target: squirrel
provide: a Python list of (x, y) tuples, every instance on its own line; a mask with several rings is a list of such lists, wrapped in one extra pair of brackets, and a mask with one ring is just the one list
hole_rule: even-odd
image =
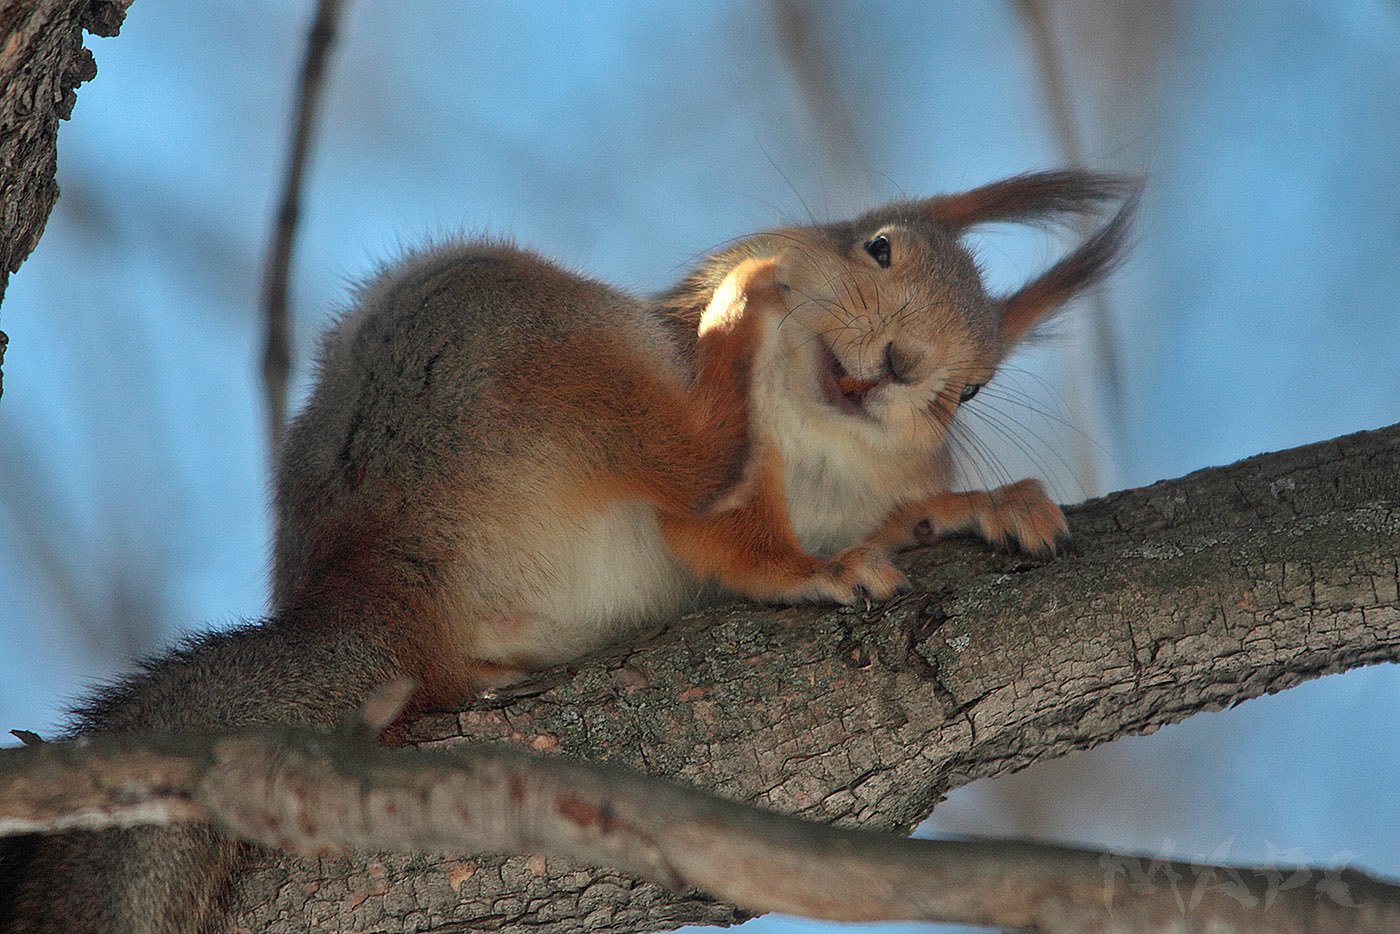
[[(410, 710), (445, 708), (623, 637), (643, 624), (729, 596), (774, 602), (883, 600), (909, 586), (889, 552), (960, 530), (1046, 555), (1069, 533), (1062, 512), (1033, 479), (986, 491), (954, 492), (947, 431), (1006, 355), (1056, 309), (1110, 272), (1122, 252), (1137, 191), (1133, 181), (1081, 170), (1025, 174), (959, 194), (889, 203), (850, 221), (773, 230), (739, 240), (707, 256), (673, 288), (648, 300), (586, 278), (509, 243), (478, 240), (426, 248), (373, 275), (323, 342), (314, 389), (287, 434), (276, 478), (272, 610), (265, 622), (192, 638), (75, 710), (74, 732), (186, 731), (288, 722), (332, 728), (378, 685), (405, 674), (419, 685)], [(0, 924), (4, 931), (196, 931), (213, 917), (247, 847), (203, 826), (53, 834), (21, 838), (0, 863)], [(988, 222), (1043, 222), (1096, 211), (1117, 200), (1123, 204), (1106, 224), (1058, 262), (1009, 295), (990, 296), (962, 234)]]

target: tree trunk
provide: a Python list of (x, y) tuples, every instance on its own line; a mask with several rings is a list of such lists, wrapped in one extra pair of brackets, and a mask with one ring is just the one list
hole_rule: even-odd
[[(56, 172), (56, 140), (59, 121), (70, 117), (76, 100), (76, 87), (97, 74), (93, 56), (82, 44), (82, 30), (101, 36), (116, 36), (131, 0), (0, 0), (0, 302), (3, 298), (9, 274), (17, 270), (37, 244), (58, 195)], [(8, 337), (0, 330), (0, 368)], [(3, 394), (3, 374), (0, 370), (0, 394)]]

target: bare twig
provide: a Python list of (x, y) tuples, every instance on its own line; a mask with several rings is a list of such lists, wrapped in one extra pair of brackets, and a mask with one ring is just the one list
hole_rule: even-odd
[(262, 304), (266, 327), (262, 371), (271, 450), (274, 460), (279, 449), (287, 412), (287, 396), (291, 362), (291, 341), (288, 317), (288, 285), (300, 208), (300, 199), (304, 173), (324, 87), (325, 63), (335, 40), (344, 0), (318, 0), (315, 16), (307, 38), (306, 51), (299, 83), (293, 136), (279, 208), (268, 249)]
[[(834, 828), (787, 817), (616, 768), (487, 747), (448, 751), (387, 750), (356, 736), (289, 728), (194, 736), (103, 737), (0, 752), (0, 833), (209, 821), (231, 835), (304, 855), (330, 854), (358, 848), (384, 851), (533, 853), (619, 868), (679, 888), (697, 888), (756, 912), (779, 911), (841, 921), (926, 920), (1009, 926), (1042, 931), (1382, 932), (1400, 926), (1400, 888), (1360, 873), (1318, 869), (1232, 868), (1131, 858), (1073, 848), (1009, 841), (929, 841)], [(1183, 901), (1165, 879), (1196, 879), (1191, 898)]]
[[(1024, 19), (1039, 70), (1052, 122), (1065, 162), (1073, 167), (1085, 164), (1081, 130), (1075, 117), (1071, 93), (1065, 67), (1044, 0), (1018, 0), (1017, 7)], [(1125, 390), (1113, 314), (1102, 286), (1096, 286), (1088, 292), (1090, 335), (1094, 354), (1102, 369), (1110, 427), (1115, 439), (1115, 450), (1126, 450), (1128, 440)], [(1093, 456), (1080, 457), (1078, 481), (1087, 489), (1098, 490), (1102, 486)], [(1087, 236), (1092, 230), (1090, 218), (1076, 218), (1076, 229), (1081, 236)]]

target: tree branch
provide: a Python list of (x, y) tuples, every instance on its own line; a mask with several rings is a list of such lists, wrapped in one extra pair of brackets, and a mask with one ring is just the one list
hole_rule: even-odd
[[(977, 542), (951, 543), (905, 555), (917, 592), (867, 613), (819, 608), (721, 607), (671, 624), (650, 640), (578, 664), (489, 705), (421, 719), (410, 737), (428, 749), (492, 739), (582, 759), (619, 763), (743, 802), (847, 826), (907, 833), (953, 787), (1283, 688), (1321, 674), (1400, 658), (1400, 575), (1394, 545), (1400, 533), (1400, 425), (1255, 459), (1091, 502), (1068, 512), (1076, 539), (1069, 553), (1046, 564), (990, 552)], [(474, 859), (470, 878), (453, 858), (383, 856), (309, 864), (269, 857), (234, 897), (242, 925), (259, 930), (297, 930), (279, 919), (313, 917), (328, 926), (371, 928), (429, 916), (439, 928), (573, 930), (625, 931), (740, 920), (742, 911), (611, 873), (493, 858)]]
[[(383, 749), (363, 729), (326, 735), (301, 728), (196, 736), (105, 737), (0, 752), (0, 833), (208, 821), (234, 836), (308, 856), (362, 849), (409, 852), (534, 853), (623, 869), (679, 890), (698, 888), (756, 912), (779, 911), (839, 921), (919, 920), (998, 925), (1054, 932), (1163, 931), (1380, 934), (1400, 927), (1400, 888), (1357, 873), (1291, 868), (1286, 877), (1318, 883), (1285, 885), (1279, 868), (1238, 869), (1166, 862), (1153, 867), (1162, 877), (1194, 880), (1195, 897), (1183, 906), (1171, 886), (1118, 884), (1142, 860), (1077, 849), (1028, 843), (914, 840), (834, 828), (766, 812), (625, 770), (533, 755), (505, 747), (431, 751)], [(400, 706), (411, 692), (391, 686)]]
[[(58, 195), (56, 172), (56, 140), (59, 121), (71, 115), (78, 85), (96, 76), (94, 57), (82, 44), (83, 29), (100, 36), (116, 36), (131, 0), (0, 0), (0, 277), (0, 301), (3, 297), (10, 273), (16, 271), (38, 243)], [(8, 338), (0, 331), (0, 366)]]
[[(851, 827), (907, 833), (951, 787), (1290, 686), (1309, 677), (1400, 657), (1400, 425), (1235, 464), (1089, 503), (1069, 511), (1076, 540), (1070, 552), (1046, 564), (990, 552), (978, 543), (949, 543), (905, 556), (917, 592), (867, 613), (819, 608), (722, 607), (673, 623), (648, 640), (578, 664), (465, 711), (426, 717), (409, 727), (409, 738), (424, 749), (449, 749), (472, 741), (505, 741), (549, 755), (616, 763), (766, 808)], [(266, 854), (233, 896), (238, 926), (264, 931), (431, 926), (435, 930), (646, 930), (688, 922), (732, 922), (746, 915), (735, 907), (622, 875), (540, 859), (385, 854), (304, 861)], [(1146, 886), (1139, 863), (1099, 867)]]

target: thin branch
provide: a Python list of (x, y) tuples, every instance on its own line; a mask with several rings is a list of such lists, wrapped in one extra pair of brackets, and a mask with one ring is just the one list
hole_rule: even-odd
[[(618, 868), (678, 889), (696, 888), (755, 912), (778, 911), (838, 921), (919, 920), (993, 925), (1054, 932), (1390, 932), (1400, 927), (1400, 888), (1360, 873), (1318, 868), (1236, 868), (1144, 860), (1103, 852), (1022, 842), (918, 840), (830, 827), (787, 817), (616, 768), (487, 747), (451, 751), (387, 750), (352, 732), (328, 734), (299, 729), (270, 729), (217, 735), (108, 737), (0, 751), (0, 834), (208, 821), (233, 836), (300, 854), (325, 855), (363, 848), (377, 851), (538, 854)], [(1193, 880), (1192, 896), (1184, 901), (1167, 879)]]
[(262, 294), (262, 302), (266, 331), (262, 364), (262, 372), (270, 444), (274, 461), (280, 446), (287, 414), (287, 398), (292, 354), (288, 306), (289, 279), (299, 218), (302, 183), (323, 94), (326, 61), (334, 43), (345, 0), (318, 0), (315, 16), (307, 37), (306, 50), (299, 84), (293, 136), (280, 203), (267, 254), (267, 265)]

